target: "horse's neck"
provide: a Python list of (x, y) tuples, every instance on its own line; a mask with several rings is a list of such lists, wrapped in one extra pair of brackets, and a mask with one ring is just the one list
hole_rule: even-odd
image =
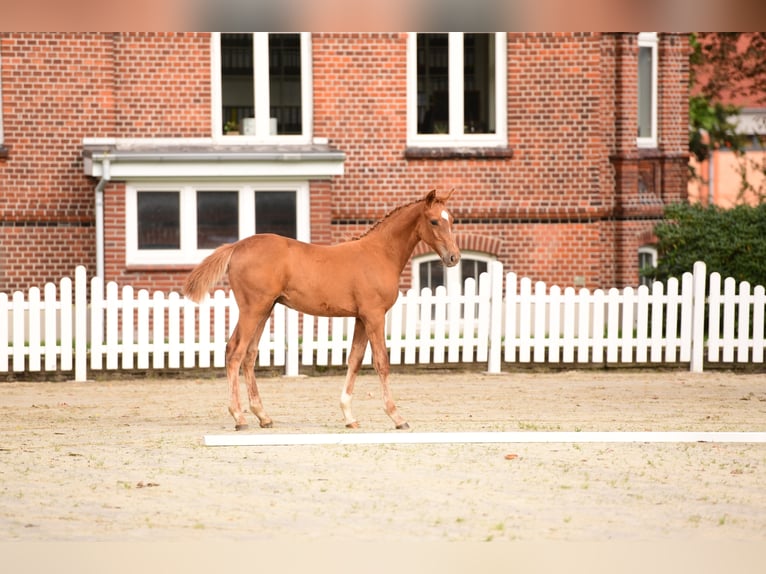
[(415, 247), (420, 240), (417, 234), (416, 227), (421, 208), (420, 203), (416, 203), (403, 207), (383, 220), (368, 234), (361, 239), (379, 247), (380, 251), (395, 264), (400, 272), (409, 260)]

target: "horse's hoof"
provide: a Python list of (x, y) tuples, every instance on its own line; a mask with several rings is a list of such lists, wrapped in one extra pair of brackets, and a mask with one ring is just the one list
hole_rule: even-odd
[(235, 431), (247, 430), (249, 425), (247, 424), (239, 424), (235, 425)]
[(354, 421), (345, 425), (347, 429), (355, 429), (359, 428), (360, 425), (359, 425), (358, 421)]
[(273, 421), (269, 421), (267, 422), (261, 422), (260, 425), (261, 428), (272, 428), (273, 426)]
[(406, 430), (410, 428), (409, 424), (406, 422), (396, 426), (396, 429), (399, 430)]

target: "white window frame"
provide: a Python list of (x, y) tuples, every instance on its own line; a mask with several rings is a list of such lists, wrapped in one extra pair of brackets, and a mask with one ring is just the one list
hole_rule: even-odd
[[(639, 148), (656, 148), (658, 145), (658, 44), (658, 34), (655, 32), (644, 32), (638, 34), (638, 48), (650, 48), (652, 56), (652, 67), (651, 71), (652, 83), (651, 98), (652, 98), (650, 107), (651, 111), (651, 136), (647, 137), (637, 137), (636, 143)], [(636, 111), (638, 117), (638, 101)], [(640, 98), (640, 89), (638, 95)]]
[[(237, 191), (239, 195), (239, 239), (255, 234), (255, 192), (296, 191), (296, 227), (297, 239), (304, 242), (310, 242), (310, 220), (309, 185), (307, 181), (268, 181), (248, 182), (242, 181), (200, 182), (160, 182), (143, 181), (126, 184), (125, 232), (126, 266), (154, 265), (195, 265), (211, 253), (214, 249), (197, 249), (197, 220), (196, 191)], [(138, 192), (175, 191), (180, 192), (180, 249), (150, 250), (138, 250), (137, 202)]]
[[(463, 250), (461, 254), (461, 261), (455, 266), (449, 268), (445, 268), (445, 285), (448, 293), (462, 293), (464, 286), (461, 281), (463, 260), (466, 259), (482, 261), (487, 263), (489, 268), (489, 264), (497, 260), (495, 256), (486, 253), (475, 251), (467, 251)], [(419, 294), (424, 286), (420, 286), (420, 279), (419, 266), (424, 263), (429, 263), (435, 261), (441, 261), (440, 257), (434, 253), (427, 253), (413, 258), (412, 263), (412, 286)]]
[(652, 267), (656, 268), (658, 260), (658, 252), (656, 247), (649, 245), (639, 247), (638, 251), (639, 269), (639, 285), (645, 284), (651, 288), (651, 282), (647, 282), (646, 278), (640, 275), (641, 270), (640, 261), (642, 255), (648, 255), (651, 261)]
[(463, 32), (448, 32), (449, 52), (449, 134), (418, 134), (417, 129), (417, 33), (408, 33), (407, 60), (407, 145), (413, 147), (499, 147), (507, 145), (507, 35), (503, 32), (495, 32), (495, 133), (489, 134), (464, 133), (463, 62)]
[(307, 144), (312, 142), (313, 126), (313, 83), (311, 33), (307, 32), (300, 33), (301, 45), (301, 96), (302, 134), (281, 135), (271, 134), (270, 110), (268, 32), (253, 32), (254, 50), (254, 79), (255, 135), (227, 135), (223, 134), (222, 105), (221, 51), (221, 32), (213, 32), (211, 36), (211, 72), (212, 92), (211, 96), (212, 116), (212, 137), (217, 143), (244, 144), (272, 143), (279, 144)]

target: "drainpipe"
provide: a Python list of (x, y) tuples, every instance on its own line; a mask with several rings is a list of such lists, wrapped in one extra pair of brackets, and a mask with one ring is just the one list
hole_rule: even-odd
[(110, 178), (110, 159), (102, 159), (102, 175), (95, 189), (95, 213), (96, 235), (96, 276), (104, 280), (104, 189)]
[(714, 150), (710, 149), (708, 157), (708, 206), (712, 206), (715, 202), (714, 185)]

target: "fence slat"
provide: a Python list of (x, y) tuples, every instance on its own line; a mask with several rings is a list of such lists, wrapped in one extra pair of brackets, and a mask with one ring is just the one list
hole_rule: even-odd
[(727, 277), (724, 282), (723, 317), (722, 357), (723, 362), (733, 362), (734, 358), (735, 343), (736, 343), (734, 334), (735, 330), (736, 304), (736, 282), (732, 277)]
[(463, 307), (462, 349), (462, 360), (465, 362), (474, 362), (476, 320), (476, 281), (472, 278), (468, 278), (465, 282), (464, 286)]
[(505, 340), (504, 351), (504, 360), (507, 362), (515, 362), (517, 359), (517, 296), (517, 277), (515, 273), (509, 272), (506, 276), (505, 287), (506, 291), (505, 308), (505, 331), (504, 336)]
[(578, 311), (577, 348), (577, 363), (586, 363), (590, 360), (589, 345), (591, 338), (591, 310), (593, 298), (590, 294), (589, 290), (585, 288), (581, 288), (579, 292)]
[(647, 285), (640, 285), (637, 290), (636, 297), (635, 342), (635, 361), (641, 363), (647, 362), (648, 354), (648, 335), (649, 313), (649, 293)]
[(634, 310), (636, 303), (636, 298), (632, 287), (626, 287), (623, 291), (621, 331), (621, 339), (620, 343), (621, 349), (621, 361), (628, 364), (634, 360), (633, 352), (635, 344), (634, 335)]
[(749, 362), (749, 350), (750, 346), (749, 342), (750, 316), (750, 305), (751, 301), (750, 292), (750, 286), (749, 282), (745, 281), (740, 283), (739, 288), (739, 296), (737, 315), (737, 361), (741, 363)]
[(431, 316), (433, 304), (432, 301), (432, 293), (430, 288), (426, 287), (421, 291), (419, 299), (420, 303), (420, 319), (419, 317), (420, 329), (418, 335), (419, 342), (418, 349), (418, 362), (421, 364), (428, 364), (431, 359)]
[(503, 292), (503, 273), (502, 264), (497, 261), (492, 261), (489, 266), (491, 281), (490, 304), (490, 334), (488, 368), (488, 372), (496, 374), (501, 372), (503, 302), (502, 298)]
[(519, 362), (528, 363), (531, 359), (532, 334), (531, 325), (532, 315), (531, 311), (534, 304), (531, 292), (531, 280), (525, 277), (521, 279), (519, 290), (519, 319), (520, 323), (519, 328)]
[(448, 303), (446, 286), (440, 284), (435, 291), (435, 298), (433, 352), (433, 361), (440, 364), (445, 362), (445, 358), (447, 346), (446, 330), (447, 324), (447, 307)]
[(167, 307), (164, 292), (157, 291), (153, 294), (152, 301), (153, 305), (152, 310), (152, 367), (156, 369), (160, 369), (164, 368), (166, 347), (165, 336), (165, 319)]
[(654, 282), (652, 286), (651, 299), (651, 318), (650, 347), (650, 355), (649, 360), (654, 363), (661, 362), (663, 358), (663, 312), (666, 305), (666, 299), (664, 296), (664, 285), (660, 282)]
[(563, 324), (562, 361), (565, 363), (571, 363), (575, 360), (574, 355), (576, 336), (576, 313), (577, 301), (575, 291), (573, 287), (568, 287), (564, 290), (563, 305)]
[(534, 290), (533, 315), (534, 319), (533, 334), (533, 362), (540, 363), (545, 362), (546, 332), (547, 334), (546, 315), (547, 307), (546, 302), (550, 300), (546, 295), (546, 285), (542, 282), (537, 281), (534, 286)]
[(10, 349), (9, 344), (10, 339), (8, 326), (10, 322), (11, 308), (8, 302), (8, 297), (6, 293), (0, 293), (0, 371), (5, 372), (9, 371), (9, 353)]
[(479, 275), (478, 288), (477, 311), (477, 329), (476, 352), (475, 362), (486, 363), (488, 359), (491, 314), (490, 307), (492, 302), (491, 293), (491, 276), (486, 272)]
[(17, 291), (13, 293), (12, 300), (13, 324), (13, 340), (12, 344), (13, 352), (13, 370), (17, 372), (25, 371), (26, 361), (26, 341), (25, 318), (26, 306), (23, 292)]
[(44, 301), (43, 305), (44, 323), (44, 341), (43, 345), (44, 359), (44, 371), (53, 371), (57, 370), (58, 358), (57, 332), (58, 322), (57, 318), (59, 302), (57, 300), (57, 291), (56, 286), (52, 283), (47, 283), (44, 288)]
[(122, 338), (121, 343), (122, 353), (122, 369), (132, 369), (134, 362), (134, 299), (134, 291), (132, 286), (124, 286), (122, 290)]
[(73, 362), (75, 345), (74, 332), (72, 292), (72, 280), (67, 277), (61, 279), (59, 288), (60, 298), (59, 309), (60, 307), (60, 369), (63, 371), (69, 371), (73, 370)]
[[(88, 283), (86, 271), (84, 266), (78, 266), (75, 271), (75, 306), (74, 311), (75, 333), (75, 380), (79, 382), (83, 382), (87, 380), (87, 358), (88, 335), (87, 331), (89, 312), (92, 311), (92, 305), (90, 311), (87, 303), (87, 289)], [(92, 342), (95, 337), (91, 337)]]
[(27, 345), (28, 367), (29, 371), (41, 371), (41, 366), (42, 347), (41, 344), (41, 306), (40, 289), (36, 287), (29, 288), (28, 301), (28, 338)]
[(766, 306), (766, 291), (762, 285), (759, 285), (754, 288), (753, 295), (753, 348), (752, 361), (755, 363), (762, 363), (764, 360), (764, 309)]
[(620, 327), (620, 296), (619, 291), (615, 288), (611, 288), (608, 293), (606, 302), (607, 312), (607, 355), (606, 360), (610, 363), (617, 362), (619, 357), (620, 337), (619, 331)]
[(287, 343), (286, 356), (286, 362), (285, 375), (289, 377), (295, 377), (299, 375), (299, 351), (300, 351), (298, 339), (299, 339), (299, 313), (293, 309), (287, 309), (286, 326)]
[(136, 329), (137, 333), (136, 350), (136, 360), (137, 368), (142, 369), (148, 369), (150, 364), (149, 362), (150, 352), (150, 325), (149, 321), (150, 309), (150, 303), (149, 292), (145, 289), (140, 289), (137, 294), (137, 318)]

